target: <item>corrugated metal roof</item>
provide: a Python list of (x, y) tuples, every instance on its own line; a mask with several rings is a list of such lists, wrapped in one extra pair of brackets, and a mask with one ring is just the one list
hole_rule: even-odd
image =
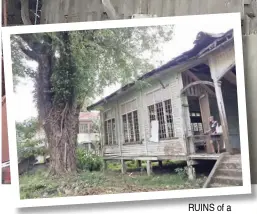
[[(194, 42), (194, 47), (191, 49), (174, 58), (165, 64), (147, 73), (146, 73), (137, 79), (137, 81), (144, 80), (156, 74), (168, 69), (169, 68), (177, 66), (187, 62), (187, 61), (200, 58), (203, 55), (211, 51), (217, 47), (228, 41), (233, 39), (233, 28), (225, 33), (217, 34), (212, 34), (204, 32), (199, 32)], [(92, 110), (98, 106), (103, 104), (105, 103), (112, 98), (123, 92), (127, 91), (130, 88), (135, 85), (136, 81), (134, 81), (122, 87), (113, 93), (92, 105), (87, 108), (89, 111)]]
[(97, 119), (99, 116), (99, 112), (80, 112), (79, 119), (79, 121), (84, 121)]

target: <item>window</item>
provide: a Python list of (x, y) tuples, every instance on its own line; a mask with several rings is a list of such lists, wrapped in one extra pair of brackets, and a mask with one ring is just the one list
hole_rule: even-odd
[(201, 116), (200, 112), (190, 112), (191, 128), (194, 135), (199, 135), (203, 134), (203, 128)]
[(105, 112), (104, 117), (105, 117), (104, 126), (105, 140), (105, 144), (108, 145), (113, 145), (117, 144), (116, 137), (116, 126), (115, 121), (114, 114), (111, 110), (107, 112)]
[(123, 131), (124, 139), (125, 143), (137, 143), (140, 141), (139, 128), (138, 121), (138, 117), (137, 110), (123, 115), (122, 114)]
[(154, 120), (158, 120), (159, 128), (159, 138), (162, 139), (168, 139), (174, 137), (173, 118), (172, 113), (171, 100), (169, 99), (170, 100), (166, 100), (163, 102), (159, 102), (153, 105), (148, 106), (148, 108), (150, 123)]
[(89, 124), (85, 123), (84, 124), (80, 124), (79, 127), (79, 133), (89, 133)]
[(124, 142), (127, 143), (137, 143), (140, 141), (140, 137), (138, 119), (138, 113), (136, 109), (136, 99), (121, 105), (122, 122), (123, 132)]

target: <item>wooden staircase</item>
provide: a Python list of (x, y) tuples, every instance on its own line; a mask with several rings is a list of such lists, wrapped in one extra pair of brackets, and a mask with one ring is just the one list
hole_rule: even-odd
[(216, 162), (204, 185), (203, 188), (225, 187), (234, 186), (242, 186), (243, 182), (242, 181), (242, 176), (241, 159), (241, 155), (239, 154), (234, 155), (230, 155), (226, 153), (222, 153)]

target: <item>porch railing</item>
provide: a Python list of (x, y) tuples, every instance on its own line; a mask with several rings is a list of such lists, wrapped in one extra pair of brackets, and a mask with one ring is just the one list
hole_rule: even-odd
[[(212, 153), (211, 144), (210, 145), (211, 140), (211, 136), (209, 135), (192, 135), (187, 137), (187, 150), (188, 154), (205, 153), (209, 154)], [(221, 143), (222, 139), (222, 136), (220, 135), (215, 135), (216, 139), (220, 141)], [(203, 151), (201, 152), (198, 151), (198, 147), (203, 147)]]

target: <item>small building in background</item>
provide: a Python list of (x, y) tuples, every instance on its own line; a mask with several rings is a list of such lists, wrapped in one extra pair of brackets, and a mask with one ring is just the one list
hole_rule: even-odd
[(88, 149), (90, 151), (95, 151), (97, 150), (98, 142), (100, 142), (100, 116), (99, 112), (81, 112), (79, 116), (79, 131), (77, 140), (78, 142), (78, 146), (84, 148)]

